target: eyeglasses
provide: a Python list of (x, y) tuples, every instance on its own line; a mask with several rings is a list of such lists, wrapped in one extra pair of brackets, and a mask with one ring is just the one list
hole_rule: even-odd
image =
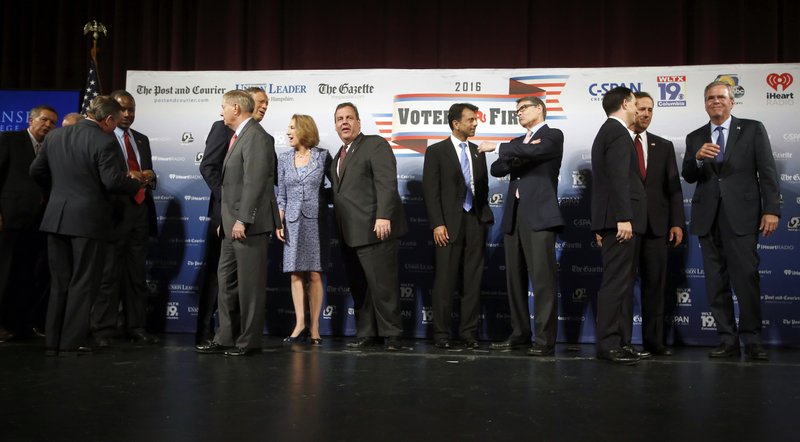
[(537, 106), (538, 105), (530, 104), (525, 104), (516, 109), (516, 113), (518, 114), (523, 112), (528, 108), (533, 106)]

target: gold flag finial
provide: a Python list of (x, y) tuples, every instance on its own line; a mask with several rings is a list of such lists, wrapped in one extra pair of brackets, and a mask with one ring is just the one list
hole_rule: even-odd
[(85, 24), (84, 29), (84, 35), (92, 33), (93, 42), (92, 53), (92, 57), (95, 58), (97, 49), (97, 41), (101, 32), (105, 37), (107, 34), (107, 28), (101, 23), (93, 20)]

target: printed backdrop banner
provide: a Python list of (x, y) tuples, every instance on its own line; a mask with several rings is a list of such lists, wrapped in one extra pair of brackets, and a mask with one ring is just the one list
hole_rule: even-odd
[[(454, 102), (471, 102), (479, 107), (479, 125), (473, 141), (505, 141), (524, 133), (515, 116), (515, 100), (524, 96), (539, 96), (547, 103), (547, 123), (564, 131), (565, 143), (558, 192), (566, 224), (556, 243), (559, 266), (559, 340), (563, 342), (593, 342), (594, 314), (602, 269), (599, 251), (590, 232), (591, 143), (606, 117), (600, 103), (605, 92), (618, 85), (650, 93), (656, 103), (651, 131), (673, 142), (679, 164), (685, 150), (685, 135), (709, 121), (704, 109), (703, 88), (717, 78), (733, 85), (735, 93), (734, 116), (761, 120), (768, 130), (781, 183), (783, 206), (778, 232), (759, 243), (765, 343), (800, 344), (800, 270), (796, 250), (800, 245), (800, 123), (794, 95), (800, 88), (800, 64), (771, 64), (582, 69), (361, 70), (181, 72), (128, 71), (127, 88), (137, 99), (136, 129), (150, 136), (158, 182), (156, 201), (160, 231), (148, 259), (151, 323), (169, 332), (194, 332), (198, 298), (205, 271), (205, 245), (209, 191), (198, 170), (209, 128), (219, 117), (222, 93), (258, 85), (266, 90), (271, 100), (262, 126), (275, 137), (277, 153), (290, 149), (285, 133), (292, 114), (311, 114), (320, 129), (321, 146), (335, 153), (341, 145), (334, 128), (333, 113), (337, 103), (352, 102), (358, 106), (364, 134), (379, 134), (388, 140), (397, 158), (397, 179), (411, 229), (400, 243), (400, 296), (406, 337), (431, 337), (432, 329), (431, 291), (434, 269), (433, 244), (422, 196), (423, 155), (427, 146), (449, 135), (446, 112)], [(703, 345), (717, 343), (714, 321), (706, 299), (699, 239), (687, 234), (685, 243), (670, 253), (667, 317), (669, 342)], [(489, 195), (496, 222), (487, 235), (479, 333), (482, 339), (502, 339), (510, 332), (502, 238), (499, 228), (508, 180), (491, 178)], [(321, 330), (325, 335), (352, 335), (355, 331), (352, 300), (339, 253), (339, 244), (332, 215), (329, 219), (331, 263), (327, 271)], [(281, 270), (282, 244), (273, 239), (269, 250), (267, 332), (280, 335), (288, 333), (295, 323), (288, 278)], [(694, 186), (683, 182), (684, 208), (688, 220)], [(638, 298), (634, 320), (635, 341), (640, 339), (641, 320)], [(532, 308), (535, 286), (529, 294)], [(489, 164), (497, 154), (487, 154)]]

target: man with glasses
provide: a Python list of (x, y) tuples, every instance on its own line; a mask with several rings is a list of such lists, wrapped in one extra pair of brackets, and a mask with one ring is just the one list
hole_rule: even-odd
[[(534, 321), (535, 343), (529, 350), (531, 356), (548, 356), (554, 354), (557, 329), (557, 265), (555, 251), (556, 232), (564, 225), (557, 198), (558, 176), (563, 154), (563, 134), (560, 130), (549, 127), (545, 122), (547, 108), (539, 97), (524, 97), (517, 100), (516, 108), (520, 125), (527, 130), (526, 134), (498, 146), (499, 157), (491, 166), (491, 174), (496, 177), (503, 177), (510, 174), (510, 178), (502, 222), (506, 264), (506, 276), (512, 327), (512, 333), (506, 340), (491, 344), (492, 349), (509, 349), (522, 345), (530, 345), (532, 335), (528, 299), (528, 288), (529, 276), (533, 285), (535, 317)], [(491, 143), (482, 143), (481, 151), (493, 150), (495, 146)]]
[[(698, 183), (692, 201), (691, 233), (699, 236), (704, 264), (706, 291), (721, 343), (708, 354), (712, 358), (738, 357), (740, 353), (740, 338), (745, 345), (745, 356), (751, 360), (766, 360), (769, 356), (760, 343), (762, 326), (757, 244), (759, 230), (767, 238), (777, 227), (780, 211), (780, 193), (777, 173), (767, 132), (760, 121), (734, 118), (731, 114), (734, 103), (730, 85), (716, 80), (705, 87), (705, 110), (710, 118), (709, 122), (687, 135), (682, 175), (688, 183)], [(735, 290), (740, 314), (737, 328), (734, 313), (732, 290)]]

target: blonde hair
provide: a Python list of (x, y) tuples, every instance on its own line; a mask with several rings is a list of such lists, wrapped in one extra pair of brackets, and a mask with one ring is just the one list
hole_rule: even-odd
[(317, 126), (313, 118), (309, 115), (295, 114), (292, 117), (294, 124), (297, 137), (300, 144), (308, 148), (310, 148), (318, 146), (320, 139)]

